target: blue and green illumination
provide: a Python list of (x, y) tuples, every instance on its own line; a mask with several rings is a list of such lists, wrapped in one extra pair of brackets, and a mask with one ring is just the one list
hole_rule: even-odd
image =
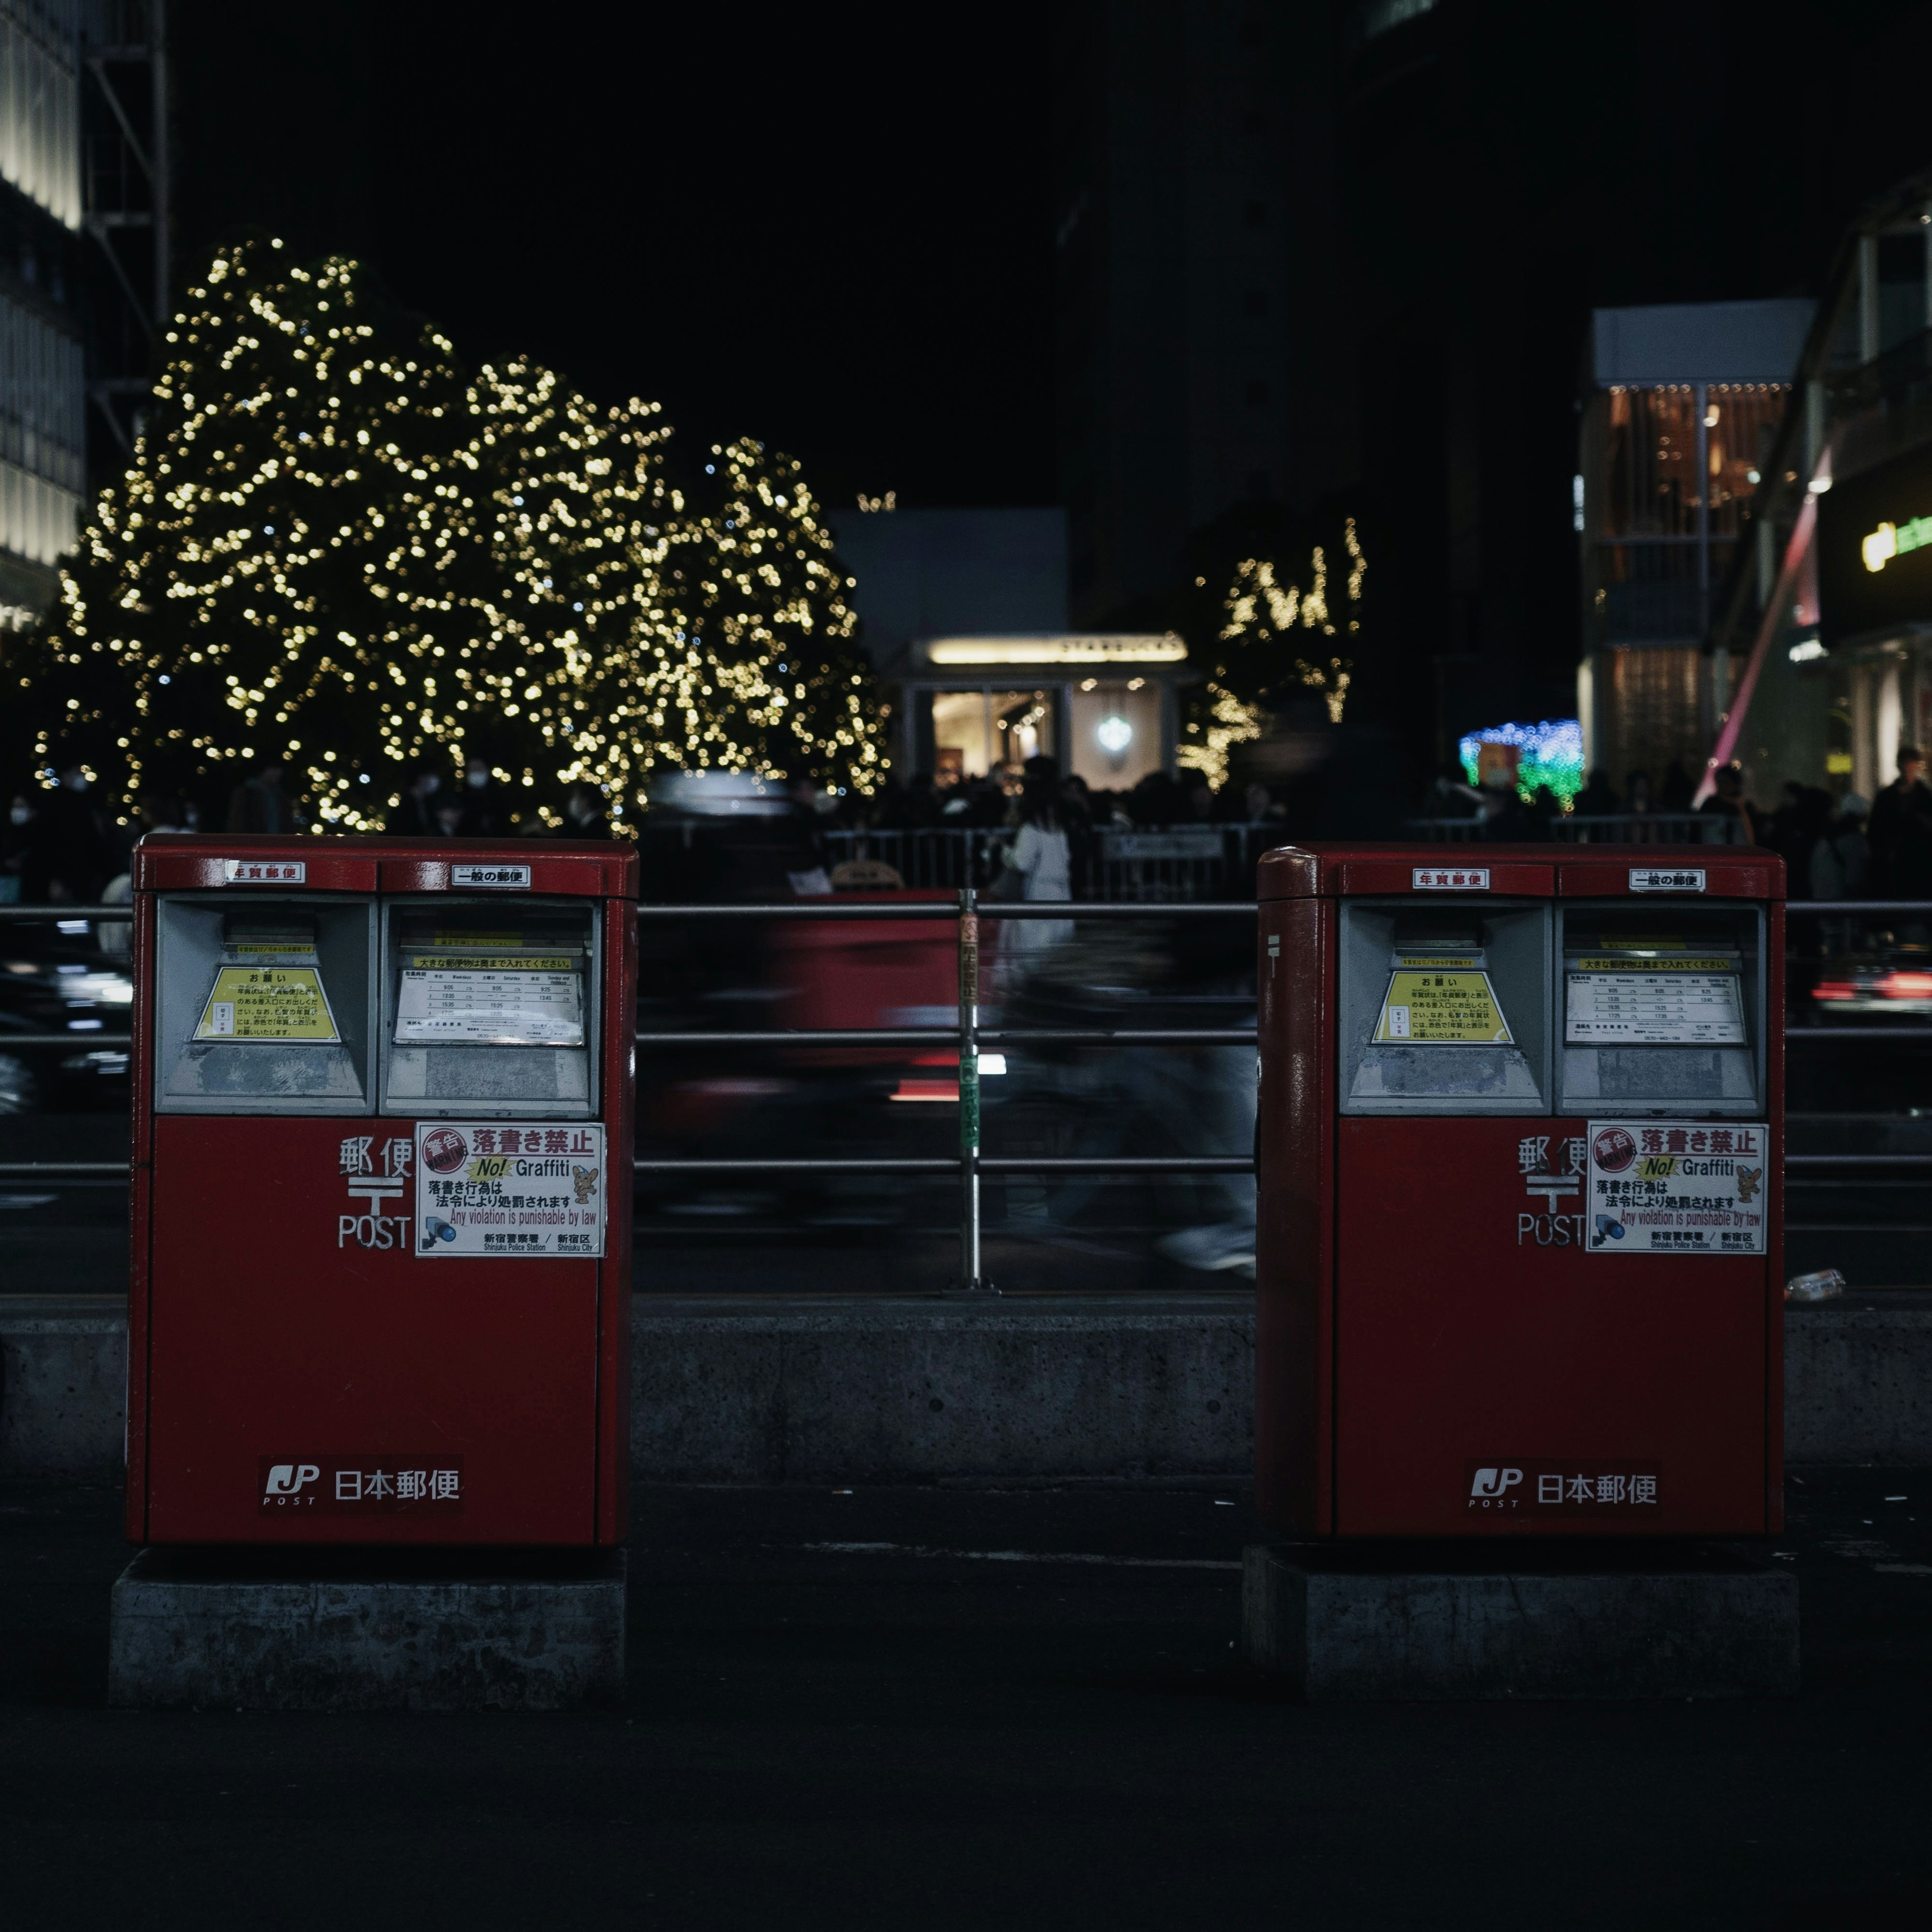
[(1527, 802), (1540, 786), (1547, 786), (1567, 812), (1584, 783), (1583, 749), (1580, 722), (1573, 718), (1526, 724), (1508, 723), (1483, 729), (1462, 737), (1459, 746), (1461, 764), (1471, 784), (1478, 782), (1479, 746), (1486, 742), (1514, 746), (1519, 749), (1518, 794)]

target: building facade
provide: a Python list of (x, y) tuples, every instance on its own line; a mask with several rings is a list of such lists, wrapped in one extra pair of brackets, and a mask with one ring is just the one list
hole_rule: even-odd
[(1304, 510), (1318, 502), (1346, 463), (1347, 416), (1341, 400), (1328, 181), (1334, 164), (1329, 40), (1338, 30), (1334, 7), (1292, 8), (1242, 0), (1082, 0), (1064, 14), (1061, 47), (1061, 145), (1056, 188), (1057, 388), (1061, 494), (1068, 511), (1069, 590), (1076, 623), (1108, 628), (1131, 620), (1168, 587), (1189, 536), (1240, 504), (1271, 500)]
[(1741, 761), (1756, 800), (1769, 804), (1786, 779), (1870, 799), (1897, 776), (1899, 746), (1932, 738), (1932, 172), (1911, 177), (1867, 206), (1844, 236), (1796, 368), (1746, 528), (1746, 547), (1724, 589), (1706, 641), (1706, 662), (1731, 668), (1736, 699), (1714, 735), (1710, 762)]
[(1704, 651), (1715, 599), (1730, 577), (1748, 506), (1760, 484), (1815, 308), (1802, 299), (1597, 310), (1592, 317), (1574, 500), (1583, 605), (1578, 704), (1588, 770), (1604, 772), (1622, 794), (1641, 772), (1654, 800), (1672, 766), (1687, 777), (1699, 771), (1731, 696), (1732, 663)]
[(892, 704), (893, 762), (897, 772), (947, 786), (1018, 770), (1031, 757), (1048, 755), (1096, 790), (1129, 790), (1150, 772), (1174, 771), (1180, 724), (1175, 685), (1189, 676), (1186, 644), (1172, 634), (1073, 633), (1068, 617), (1066, 513), (1050, 507), (875, 510), (838, 514), (831, 520), (841, 559), (851, 573), (861, 635)]
[(73, 546), (86, 488), (86, 383), (79, 304), (82, 203), (79, 5), (76, 0), (0, 0), (0, 630), (29, 626), (55, 596), (59, 557)]

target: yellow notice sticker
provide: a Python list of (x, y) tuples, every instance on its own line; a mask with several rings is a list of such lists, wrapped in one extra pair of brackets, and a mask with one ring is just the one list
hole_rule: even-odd
[(1487, 972), (1448, 970), (1421, 971), (1398, 970), (1392, 974), (1373, 1038), (1377, 1043), (1412, 1042), (1472, 1044), (1512, 1043), (1512, 1036), (1498, 1007)]
[(231, 944), (227, 950), (240, 955), (252, 957), (280, 957), (298, 956), (313, 961), (316, 956), (316, 946), (312, 940), (292, 937), (283, 942), (241, 942)]
[(316, 970), (312, 968), (224, 967), (220, 969), (194, 1036), (196, 1040), (287, 1040), (337, 1042), (340, 1038)]
[(1737, 970), (1739, 961), (1734, 956), (1694, 956), (1676, 954), (1669, 957), (1641, 958), (1624, 954), (1580, 956), (1575, 963), (1579, 970), (1645, 973), (1671, 972), (1722, 972)]
[(1464, 970), (1480, 970), (1484, 964), (1480, 955), (1466, 954), (1460, 956), (1422, 954), (1413, 955), (1398, 954), (1394, 962), (1398, 968), (1426, 970), (1431, 973), (1454, 969)]
[(487, 948), (518, 949), (526, 944), (521, 934), (515, 932), (436, 932), (434, 944), (438, 946), (470, 949)]

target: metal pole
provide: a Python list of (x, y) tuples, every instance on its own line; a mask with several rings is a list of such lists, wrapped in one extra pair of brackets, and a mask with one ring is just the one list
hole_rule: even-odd
[(154, 322), (158, 337), (165, 332), (172, 313), (171, 301), (171, 208), (172, 195), (166, 0), (148, 0), (148, 39), (152, 89), (151, 182)]
[(959, 1146), (962, 1193), (960, 1293), (977, 1294), (993, 1292), (982, 1275), (980, 1180), (980, 1099), (977, 1013), (980, 988), (980, 930), (976, 891), (970, 884), (960, 889), (958, 920)]

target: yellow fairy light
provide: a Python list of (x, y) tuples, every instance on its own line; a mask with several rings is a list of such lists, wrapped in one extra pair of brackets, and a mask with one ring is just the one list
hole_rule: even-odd
[[(321, 750), (308, 775), (326, 823), (362, 824), (342, 768), (484, 756), (537, 782), (592, 779), (623, 804), (658, 766), (716, 764), (874, 788), (884, 769), (882, 722), (828, 535), (796, 466), (744, 442), (715, 451), (716, 500), (697, 508), (662, 474), (668, 428), (656, 404), (598, 407), (534, 364), (512, 362), (464, 379), (444, 337), (380, 343), (356, 264), (338, 260), (302, 269), (274, 258), (280, 244), (222, 250), (173, 322), (154, 415), (123, 478), (102, 494), (49, 624), (8, 665), (37, 716), (65, 712), (62, 739), (116, 740), (124, 788), (181, 787), (251, 757), (264, 725)], [(112, 667), (77, 679), (83, 652), (104, 649)]]

